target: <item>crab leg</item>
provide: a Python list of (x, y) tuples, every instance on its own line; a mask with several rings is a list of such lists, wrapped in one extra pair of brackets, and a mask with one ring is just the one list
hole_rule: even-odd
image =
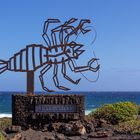
[(99, 59), (93, 58), (88, 62), (87, 66), (81, 66), (79, 67), (75, 66), (75, 65), (73, 61), (74, 60), (70, 60), (68, 63), (70, 67), (71, 70), (75, 72), (81, 72), (91, 70), (89, 71), (97, 72), (99, 70), (100, 66), (101, 65), (97, 65), (97, 66), (98, 67), (94, 68), (91, 66), (93, 62), (97, 61)]
[(70, 90), (70, 89), (63, 86), (61, 86), (59, 85), (59, 81), (57, 75), (58, 70), (58, 66), (55, 62), (54, 67), (54, 74), (53, 79), (56, 87), (62, 90)]
[(53, 66), (50, 64), (48, 65), (46, 65), (40, 72), (41, 74), (39, 76), (40, 81), (43, 89), (48, 92), (53, 92), (53, 90), (49, 90), (45, 85), (44, 87), (44, 80), (43, 75)]
[[(58, 19), (47, 19), (47, 21), (45, 21), (44, 25), (43, 32), (42, 36), (48, 47), (51, 48), (51, 44), (52, 46), (51, 41), (48, 34), (47, 31), (48, 33), (48, 28), (50, 23), (58, 23), (61, 21)], [(52, 40), (53, 44), (54, 42), (54, 40)]]
[(81, 79), (81, 78), (75, 81), (69, 77), (66, 73), (66, 65), (63, 61), (62, 66), (62, 73), (64, 77), (65, 78), (69, 81), (75, 84), (78, 84)]

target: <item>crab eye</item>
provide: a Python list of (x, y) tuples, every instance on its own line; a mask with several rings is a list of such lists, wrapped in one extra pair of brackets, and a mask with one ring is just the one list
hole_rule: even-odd
[(66, 50), (68, 51), (66, 52), (71, 53), (71, 50), (69, 49)]

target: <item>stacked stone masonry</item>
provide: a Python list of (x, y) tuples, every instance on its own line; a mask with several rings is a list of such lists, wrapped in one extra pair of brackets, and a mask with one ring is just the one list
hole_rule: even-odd
[(63, 94), (61, 95), (56, 94), (54, 95), (36, 95), (32, 96), (20, 95), (12, 95), (12, 123), (13, 125), (28, 126), (42, 126), (49, 123), (54, 122), (68, 122), (73, 120), (84, 119), (84, 96), (82, 95), (67, 95)]

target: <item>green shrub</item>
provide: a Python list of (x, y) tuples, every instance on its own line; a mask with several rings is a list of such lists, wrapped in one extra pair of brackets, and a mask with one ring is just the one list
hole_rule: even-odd
[(94, 112), (91, 112), (89, 115), (94, 117), (96, 119), (103, 119), (112, 124), (119, 124), (117, 123), (128, 121), (133, 119), (137, 116), (135, 115), (138, 115), (138, 106), (135, 104), (131, 102), (118, 102), (120, 103), (108, 104), (103, 106), (99, 108)]
[(120, 123), (116, 126), (114, 128), (115, 132), (121, 134), (140, 134), (140, 120), (133, 120), (129, 121)]
[(138, 106), (138, 113), (140, 116), (140, 106)]

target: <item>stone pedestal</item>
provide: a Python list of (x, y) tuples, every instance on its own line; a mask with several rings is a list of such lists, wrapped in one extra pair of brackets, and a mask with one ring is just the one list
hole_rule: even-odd
[(82, 95), (68, 95), (64, 94), (60, 95), (56, 94), (54, 95), (36, 95), (32, 96), (20, 95), (12, 95), (12, 123), (13, 125), (28, 126), (33, 126), (44, 125), (53, 122), (66, 122), (75, 120), (84, 119), (85, 114), (84, 113), (84, 96)]

